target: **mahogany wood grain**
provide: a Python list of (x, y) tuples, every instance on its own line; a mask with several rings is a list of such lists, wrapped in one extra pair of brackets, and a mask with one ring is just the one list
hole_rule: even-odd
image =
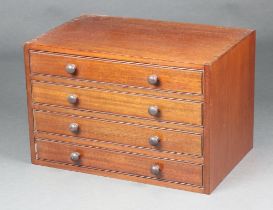
[(59, 83), (67, 85), (81, 86), (93, 88), (104, 89), (120, 92), (124, 92), (142, 95), (148, 95), (152, 96), (159, 97), (174, 99), (189, 100), (187, 101), (200, 102), (204, 100), (204, 99), (203, 95), (191, 93), (185, 93), (167, 90), (162, 90), (150, 88), (136, 87), (135, 87), (124, 85), (109, 83), (79, 79), (73, 78), (69, 78), (61, 76), (52, 75), (36, 73), (32, 73), (31, 76), (31, 80), (44, 81), (48, 82)]
[(205, 166), (205, 192), (210, 193), (234, 167), (246, 154), (253, 146), (253, 131), (254, 97), (254, 79), (255, 57), (255, 30), (253, 32), (210, 66), (206, 67), (205, 83), (206, 87), (205, 102), (205, 113), (204, 117), (205, 125), (204, 136), (205, 134), (204, 144)]
[[(124, 173), (116, 173), (115, 171), (99, 169), (95, 168), (88, 167), (75, 165), (64, 163), (54, 161), (35, 159), (34, 158), (33, 163), (38, 165), (51, 167), (59, 169), (62, 169), (74, 171), (86, 173), (102, 176), (115, 178), (125, 180), (137, 182), (146, 184), (150, 184), (165, 187), (177, 189), (181, 190), (185, 190), (200, 193), (204, 193), (204, 188), (201, 186), (197, 186), (185, 183), (181, 183), (172, 181), (165, 180), (161, 180), (151, 177), (137, 176), (139, 175)], [(131, 185), (133, 191), (133, 185)]]
[(31, 41), (28, 47), (34, 50), (40, 50), (88, 56), (146, 63), (154, 63), (163, 65), (189, 67), (197, 69), (203, 69), (205, 64), (212, 63), (218, 57), (226, 52), (231, 47), (251, 33), (251, 30), (245, 29), (231, 28), (185, 23), (166, 22), (153, 20), (146, 20), (130, 18), (84, 15), (68, 22)]
[[(38, 140), (36, 146), (38, 159), (44, 160), (48, 160), (77, 165), (81, 165), (89, 167), (126, 173), (149, 177), (155, 177), (159, 179), (174, 181), (192, 184), (198, 186), (202, 186), (202, 166), (199, 165), (179, 163), (175, 161), (164, 160), (143, 156), (139, 156), (119, 151), (113, 151), (101, 148), (97, 148), (88, 146), (70, 144), (66, 143), (49, 141)], [(150, 168), (154, 164), (160, 165), (161, 171), (160, 175), (157, 177), (150, 172)], [(70, 154), (77, 151), (80, 155), (80, 160), (76, 162), (70, 159)]]
[[(167, 121), (182, 122), (189, 124), (202, 125), (202, 103), (198, 102), (193, 102), (165, 99), (148, 96), (124, 93), (114, 92), (107, 90), (103, 90), (99, 89), (73, 86), (65, 86), (60, 84), (56, 84), (37, 82), (33, 81), (32, 86), (32, 96), (34, 102), (59, 105), (68, 107), (75, 107), (99, 111), (146, 118), (151, 119), (158, 120), (158, 119)], [(149, 115), (148, 110), (149, 106), (158, 106), (160, 111), (159, 116), (153, 116)], [(67, 98), (70, 94), (74, 94), (78, 96), (78, 103), (75, 105), (71, 105), (67, 100)]]
[(41, 110), (53, 112), (58, 112), (70, 115), (77, 115), (87, 117), (95, 118), (99, 118), (108, 120), (121, 122), (128, 123), (133, 123), (145, 126), (157, 127), (164, 128), (168, 130), (175, 130), (186, 133), (201, 134), (203, 133), (203, 127), (201, 126), (194, 126), (181, 123), (169, 122), (168, 121), (148, 119), (138, 118), (131, 116), (120, 115), (116, 114), (112, 114), (95, 111), (83, 109), (78, 109), (77, 107), (73, 107), (68, 109), (67, 107), (49, 104), (33, 103), (32, 105), (33, 109), (37, 110)]
[[(202, 71), (184, 70), (167, 67), (157, 67), (157, 68), (146, 65), (133, 63), (108, 60), (89, 57), (80, 58), (80, 57), (63, 54), (56, 54), (41, 52), (34, 52), (30, 52), (31, 73), (37, 73), (55, 75), (73, 78), (85, 79), (95, 81), (126, 85), (128, 86), (143, 87), (156, 90), (164, 89), (167, 90), (173, 90), (177, 92), (182, 92), (202, 94)], [(146, 79), (151, 75), (157, 75), (159, 80), (158, 85), (150, 85)], [(66, 72), (65, 68), (67, 64), (75, 64), (77, 69), (75, 74), (70, 74)]]
[(156, 157), (160, 159), (166, 159), (178, 161), (183, 161), (183, 162), (196, 164), (203, 165), (204, 161), (203, 157), (201, 156), (188, 154), (184, 154), (170, 151), (160, 150), (156, 148), (150, 148), (140, 147), (133, 145), (124, 144), (94, 139), (80, 137), (60, 134), (44, 132), (40, 131), (34, 131), (34, 138), (37, 139), (44, 139), (55, 140), (65, 142), (74, 143), (78, 144), (83, 145), (106, 148), (111, 150), (124, 151), (131, 153), (133, 153), (139, 155), (144, 155), (154, 157)]
[[(86, 118), (78, 116), (72, 116), (59, 113), (53, 113), (41, 111), (34, 111), (35, 124), (34, 129), (38, 131), (42, 131), (73, 136), (95, 139), (137, 146), (147, 148), (170, 151), (189, 154), (201, 155), (202, 151), (202, 135), (184, 133), (177, 131), (171, 131), (155, 127), (143, 126), (131, 123), (125, 123), (96, 118)], [(160, 145), (156, 147), (149, 144), (149, 137), (157, 135), (160, 139)], [(75, 134), (70, 131), (69, 128), (70, 123), (77, 123), (79, 126), (79, 132)]]
[(30, 146), (31, 158), (32, 163), (35, 158), (34, 139), (33, 131), (34, 129), (33, 117), (32, 102), (32, 98), (31, 94), (32, 90), (30, 75), (30, 63), (29, 50), (27, 46), (28, 45), (24, 45), (24, 55), (25, 73), (26, 86), (27, 98), (27, 103), (28, 117), (29, 135)]
[[(254, 77), (255, 59), (255, 31), (248, 29), (229, 28), (195, 24), (166, 22), (128, 18), (83, 15), (68, 22), (25, 44), (24, 49), (31, 153), (31, 161), (36, 164), (118, 178), (210, 194), (222, 180), (253, 146)], [(67, 134), (67, 125), (72, 119), (85, 125), (78, 135)], [(149, 167), (155, 160), (163, 167), (164, 177), (160, 179), (149, 174)], [(154, 148), (148, 145), (147, 137), (155, 133), (163, 139), (161, 148)], [(69, 154), (76, 149), (84, 155), (83, 164), (73, 164), (69, 159)], [(73, 76), (65, 74), (64, 65), (73, 61), (77, 64), (78, 72)], [(161, 83), (156, 87), (147, 84), (147, 74), (159, 74)], [(161, 110), (161, 116), (155, 118), (148, 115), (147, 108), (151, 105), (158, 105)], [(72, 106), (66, 101), (67, 95), (75, 93), (80, 97), (79, 104)]]

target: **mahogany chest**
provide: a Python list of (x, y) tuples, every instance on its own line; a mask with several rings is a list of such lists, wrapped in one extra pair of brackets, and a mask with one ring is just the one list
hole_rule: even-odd
[(24, 47), (26, 76), (31, 154), (32, 162), (36, 164), (106, 176), (209, 194), (253, 146), (253, 111), (255, 48), (255, 30), (219, 27), (213, 26), (115, 17), (83, 15), (51, 30), (47, 33), (26, 43)]

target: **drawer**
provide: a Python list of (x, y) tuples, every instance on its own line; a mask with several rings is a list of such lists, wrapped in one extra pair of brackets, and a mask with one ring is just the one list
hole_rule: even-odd
[(119, 173), (124, 173), (162, 180), (169, 180), (184, 183), (188, 183), (193, 185), (202, 186), (202, 166), (167, 160), (163, 160), (155, 158), (143, 156), (138, 156), (133, 154), (125, 153), (121, 151), (113, 151), (100, 148), (88, 147), (89, 146), (76, 145), (53, 141), (36, 140), (36, 146), (37, 158), (41, 160), (52, 161), (61, 163), (100, 169), (109, 170)]
[[(120, 122), (90, 117), (74, 116), (58, 113), (43, 111), (34, 111), (34, 123), (35, 121), (34, 129), (39, 132), (41, 131), (50, 133), (54, 133), (63, 135), (80, 137), (93, 139), (117, 143), (125, 145), (132, 145), (138, 147), (151, 149), (161, 151), (171, 151), (179, 153), (192, 154), (200, 156), (202, 153), (202, 135), (185, 133), (178, 131), (172, 131), (162, 128), (145, 126), (137, 124)], [(158, 137), (159, 140), (157, 145), (155, 138), (151, 140), (153, 144), (149, 143), (151, 137)], [(71, 128), (72, 124), (75, 126)]]
[[(133, 116), (142, 118), (176, 122), (188, 124), (201, 125), (202, 123), (202, 102), (191, 102), (180, 100), (174, 100), (135, 94), (131, 94), (124, 92), (111, 91), (102, 89), (73, 86), (64, 85), (49, 83), (38, 82), (32, 81), (32, 93), (33, 101), (39, 103), (53, 104), (68, 107), (78, 108), (106, 112), (110, 114), (116, 114)], [(158, 107), (158, 114), (154, 115), (154, 116), (148, 113), (148, 108), (154, 108)], [(68, 96), (76, 96), (77, 100), (72, 104), (68, 102)]]
[[(194, 70), (182, 70), (177, 68), (157, 67), (153, 67), (146, 64), (135, 64), (122, 61), (119, 62), (105, 59), (85, 58), (77, 56), (55, 54), (51, 53), (46, 53), (31, 51), (30, 57), (31, 73), (37, 73), (55, 75), (63, 76), (73, 78), (83, 79), (109, 83), (114, 83), (124, 85), (141, 87), (151, 89), (171, 90), (175, 92), (180, 92), (202, 94), (202, 80), (203, 76), (202, 71)], [(74, 64), (76, 68), (75, 72), (73, 74), (66, 72), (66, 66), (69, 64)], [(151, 75), (157, 75), (158, 82), (154, 85), (148, 82), (148, 77)]]

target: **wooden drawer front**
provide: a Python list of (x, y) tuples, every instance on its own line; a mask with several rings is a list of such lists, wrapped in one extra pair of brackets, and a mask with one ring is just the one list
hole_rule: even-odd
[[(150, 177), (166, 180), (174, 181), (196, 185), (201, 186), (202, 184), (202, 166), (198, 165), (188, 164), (182, 162), (178, 162), (158, 159), (130, 154), (119, 151), (113, 151), (102, 149), (78, 145), (73, 145), (64, 143), (60, 143), (48, 141), (39, 141), (38, 139), (36, 149), (37, 147), (37, 154), (39, 159), (44, 160), (54, 161), (71, 164), (84, 166), (94, 168), (109, 170)], [(159, 176), (156, 176), (151, 173), (151, 165), (159, 165), (161, 172)], [(80, 154), (80, 158), (79, 161), (72, 161), (70, 158), (71, 153), (76, 152)]]
[[(157, 98), (147, 96), (113, 92), (105, 90), (101, 90), (93, 88), (87, 88), (71, 87), (60, 85), (45, 83), (33, 82), (32, 92), (33, 100), (34, 102), (74, 107), (112, 113), (160, 120), (182, 122), (188, 124), (202, 125), (202, 103), (198, 102), (198, 103)], [(149, 115), (148, 110), (149, 106), (157, 106), (161, 113), (156, 117)], [(76, 105), (72, 105), (67, 101), (67, 97), (72, 94), (78, 96), (78, 102)]]
[[(183, 132), (163, 130), (158, 128), (152, 128), (144, 126), (112, 121), (108, 121), (103, 119), (71, 116), (55, 113), (40, 111), (34, 111), (35, 126), (35, 130), (66, 135), (95, 139), (123, 144), (127, 145), (131, 145), (148, 148), (159, 150), (172, 151), (180, 153), (192, 154), (197, 155), (201, 155), (202, 149), (202, 142), (201, 135), (182, 133)], [(149, 137), (156, 136), (160, 137), (160, 142), (159, 146), (151, 146), (149, 143)], [(79, 126), (79, 133), (74, 133), (69, 130), (69, 125), (76, 122)]]
[[(31, 72), (45, 74), (58, 75), (67, 77), (91, 80), (110, 83), (114, 83), (132, 86), (140, 86), (146, 88), (170, 90), (182, 92), (187, 92), (191, 93), (202, 94), (202, 71), (196, 71), (173, 69), (149, 67), (141, 64), (124, 64), (124, 62), (116, 62), (103, 59), (81, 58), (74, 56), (52, 54), (37, 52), (31, 52)], [(150, 85), (147, 80), (148, 76), (156, 74), (158, 77), (159, 81), (158, 85)], [(65, 68), (67, 64), (75, 64), (77, 68), (75, 74), (70, 74), (66, 72)]]

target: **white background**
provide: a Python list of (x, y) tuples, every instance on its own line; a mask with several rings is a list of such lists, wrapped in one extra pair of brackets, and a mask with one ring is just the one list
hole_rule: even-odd
[[(70, 210), (103, 209), (162, 210), (171, 209), (200, 210), (204, 209), (211, 210), (242, 210), (273, 209), (273, 114), (273, 72), (273, 0), (242, 0), (238, 1), (228, 0), (204, 0), (198, 1), (168, 0), (162, 1), (140, 0), (136, 1), (114, 0), (87, 1), (79, 0), (70, 1), (58, 0), (37, 1), (31, 0), (24, 1), (6, 0), (0, 0), (0, 210), (7, 210), (25, 209), (30, 210)], [(27, 120), (23, 57), (22, 44), (26, 41), (71, 18), (78, 16), (83, 13), (102, 14), (166, 20), (252, 28), (257, 29), (257, 54), (255, 108), (255, 135), (254, 148), (210, 196), (206, 195), (102, 177), (44, 167), (37, 166), (30, 164)]]

